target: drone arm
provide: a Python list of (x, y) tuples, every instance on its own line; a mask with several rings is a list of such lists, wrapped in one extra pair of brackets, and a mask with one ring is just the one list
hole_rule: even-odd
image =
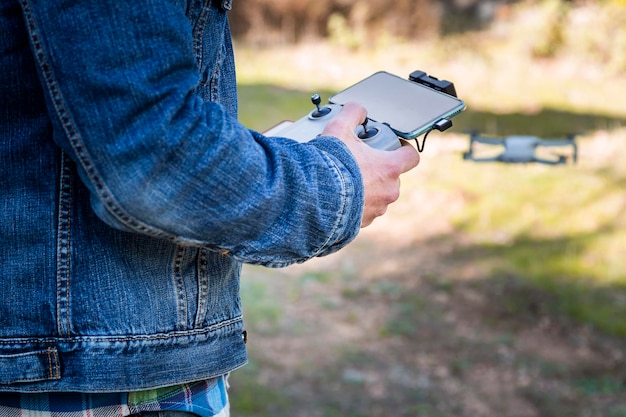
[(553, 146), (557, 147), (568, 146), (575, 146), (576, 144), (574, 140), (572, 139), (541, 139), (538, 144), (541, 146), (548, 147)]

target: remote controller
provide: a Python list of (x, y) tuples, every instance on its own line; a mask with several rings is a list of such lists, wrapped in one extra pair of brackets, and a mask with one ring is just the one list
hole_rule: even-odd
[[(313, 139), (321, 134), (326, 124), (340, 112), (342, 106), (335, 104), (329, 104), (321, 106), (321, 99), (319, 94), (315, 94), (310, 98), (315, 107), (308, 115), (292, 123), (286, 125), (282, 124), (271, 129), (265, 133), (268, 136), (277, 136), (286, 137), (301, 142), (306, 142)], [(387, 125), (372, 120), (366, 119), (364, 123), (358, 126), (355, 133), (363, 142), (372, 147), (381, 150), (393, 150), (398, 149), (401, 145), (399, 138)]]

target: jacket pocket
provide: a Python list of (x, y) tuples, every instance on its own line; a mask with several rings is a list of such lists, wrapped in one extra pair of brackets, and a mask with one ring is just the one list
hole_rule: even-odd
[(60, 379), (60, 369), (58, 352), (56, 348), (50, 348), (43, 350), (22, 352), (4, 355), (0, 354), (0, 384), (9, 384)]

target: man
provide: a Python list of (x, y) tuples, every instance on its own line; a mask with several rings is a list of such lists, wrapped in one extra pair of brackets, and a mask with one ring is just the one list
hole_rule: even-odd
[(0, 271), (0, 414), (5, 415), (114, 416), (171, 410), (209, 416), (228, 415), (224, 376), (247, 362), (239, 293), (239, 275), (242, 262), (277, 268), (334, 252), (346, 245), (398, 197), (399, 175), (417, 165), (420, 157), (410, 145), (389, 153), (364, 146), (354, 135), (354, 128), (365, 119), (365, 109), (350, 103), (320, 137), (304, 145), (284, 138), (269, 138), (238, 124), (233, 56), (227, 14), (232, 1), (187, 0), (101, 1), (0, 0), (0, 197), (2, 204)]

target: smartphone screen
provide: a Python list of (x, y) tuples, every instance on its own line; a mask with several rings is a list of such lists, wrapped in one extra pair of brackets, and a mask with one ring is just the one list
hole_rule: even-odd
[(382, 123), (388, 124), (395, 133), (404, 138), (415, 138), (429, 130), (435, 123), (444, 118), (450, 118), (464, 110), (466, 106), (464, 102), (458, 98), (386, 72), (381, 71), (336, 94), (330, 98), (329, 102), (342, 105), (348, 102), (357, 102), (366, 108), (369, 119)]

